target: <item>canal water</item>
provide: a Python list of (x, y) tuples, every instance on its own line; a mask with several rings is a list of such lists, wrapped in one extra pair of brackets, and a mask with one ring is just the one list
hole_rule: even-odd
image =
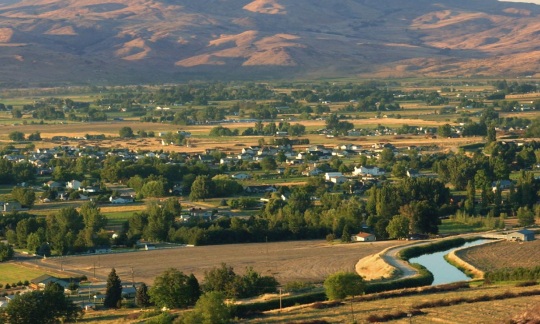
[(447, 262), (444, 258), (444, 256), (457, 249), (479, 245), (491, 241), (489, 240), (481, 239), (470, 242), (468, 242), (461, 246), (449, 249), (445, 251), (422, 255), (418, 257), (412, 258), (408, 261), (411, 263), (417, 263), (422, 265), (433, 274), (434, 278), (432, 285), (436, 285), (470, 280), (464, 273)]

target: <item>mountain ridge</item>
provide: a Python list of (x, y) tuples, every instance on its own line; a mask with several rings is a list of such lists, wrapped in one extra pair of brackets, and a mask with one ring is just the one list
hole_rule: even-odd
[(540, 75), (540, 6), (491, 0), (465, 1), (408, 1), (388, 0), (383, 3), (372, 0), (345, 0), (338, 3), (319, 0), (201, 0), (196, 2), (183, 0), (23, 0), (0, 4), (0, 71), (6, 84), (73, 83), (136, 83), (199, 79), (277, 79), (315, 77), (352, 77), (469, 76), (509, 76)]

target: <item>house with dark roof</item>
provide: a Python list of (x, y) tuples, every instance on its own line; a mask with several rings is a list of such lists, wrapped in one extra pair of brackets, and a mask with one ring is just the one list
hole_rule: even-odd
[(52, 282), (55, 283), (59, 284), (61, 286), (65, 289), (67, 289), (70, 283), (67, 280), (48, 275), (43, 275), (38, 277), (31, 280), (30, 283), (30, 287), (33, 289), (37, 290), (44, 289), (47, 284)]
[(527, 229), (523, 229), (518, 231), (507, 234), (506, 239), (512, 241), (524, 241), (522, 242), (529, 241), (533, 241), (535, 238), (535, 232)]

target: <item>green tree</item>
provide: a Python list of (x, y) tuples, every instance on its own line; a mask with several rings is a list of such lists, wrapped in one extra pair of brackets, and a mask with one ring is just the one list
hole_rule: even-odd
[(176, 308), (184, 308), (193, 305), (194, 301), (193, 282), (190, 282), (190, 278), (182, 272), (174, 268), (170, 268), (154, 279), (154, 283), (149, 291), (150, 301), (159, 307)]
[(168, 232), (172, 227), (174, 222), (175, 214), (171, 213), (170, 210), (164, 208), (155, 202), (148, 202), (146, 209), (147, 218), (148, 222), (147, 225), (144, 229), (144, 235), (146, 239), (151, 240), (159, 241), (163, 241), (167, 240)]
[(11, 245), (0, 242), (0, 262), (6, 261), (11, 259), (13, 257), (14, 253), (14, 251)]
[(475, 195), (476, 193), (475, 184), (474, 180), (469, 180), (467, 184), (467, 197), (464, 204), (464, 211), (470, 215), (475, 215)]
[(25, 134), (19, 131), (14, 131), (10, 133), (9, 133), (8, 137), (10, 140), (15, 142), (22, 141), (25, 139)]
[(225, 303), (225, 296), (219, 292), (212, 291), (204, 294), (197, 302), (193, 310), (185, 315), (182, 319), (182, 323), (187, 324), (226, 324), (231, 322), (232, 314), (231, 310)]
[(192, 274), (191, 273), (187, 280), (188, 291), (189, 299), (189, 303), (190, 305), (194, 305), (200, 297), (201, 293), (201, 288), (199, 283), (196, 277)]
[(531, 209), (530, 211), (528, 207), (520, 207), (517, 212), (517, 216), (519, 225), (522, 226), (530, 226), (534, 224), (535, 224), (535, 216), (532, 210)]
[(272, 157), (267, 156), (262, 159), (260, 163), (261, 168), (265, 171), (272, 171), (276, 169), (277, 168), (277, 164), (274, 158)]
[(150, 306), (150, 297), (148, 293), (148, 289), (147, 284), (143, 283), (138, 287), (137, 288), (136, 293), (135, 302), (138, 307), (146, 307)]
[(494, 126), (491, 126), (487, 127), (487, 142), (488, 144), (496, 141), (496, 133), (495, 128)]
[(323, 285), (328, 299), (333, 300), (338, 300), (343, 299), (348, 296), (357, 296), (363, 294), (365, 287), (363, 279), (355, 273), (349, 272), (339, 272), (329, 276), (325, 281)]
[(79, 234), (84, 241), (86, 247), (91, 247), (95, 246), (95, 241), (97, 238), (97, 233), (106, 226), (107, 222), (107, 218), (103, 215), (95, 202), (85, 202), (81, 207), (79, 213), (82, 216), (84, 224), (84, 228)]
[(126, 127), (122, 127), (119, 131), (119, 136), (123, 138), (130, 138), (134, 136), (134, 133), (131, 127), (125, 126)]
[(113, 267), (110, 273), (107, 280), (105, 296), (104, 302), (104, 306), (110, 308), (119, 308), (122, 297), (122, 286), (121, 281), (117, 274), (115, 269)]
[(350, 229), (348, 225), (345, 225), (343, 228), (342, 236), (341, 237), (341, 241), (345, 243), (350, 243), (351, 241), (351, 236)]
[(195, 201), (202, 200), (204, 201), (205, 199), (210, 197), (211, 193), (211, 183), (210, 179), (206, 176), (200, 175), (202, 176), (197, 176), (191, 187), (191, 191), (189, 196), (190, 200)]
[(403, 161), (397, 161), (392, 167), (392, 175), (398, 178), (402, 178), (406, 177), (407, 173), (407, 166), (405, 162)]
[(39, 131), (37, 131), (33, 133), (28, 136), (28, 140), (31, 141), (41, 141), (42, 139)]
[(452, 134), (452, 129), (450, 125), (448, 124), (443, 125), (439, 126), (437, 132), (439, 137), (446, 138), (451, 136)]
[(205, 277), (203, 283), (203, 290), (207, 292), (212, 291), (218, 291), (224, 293), (228, 297), (234, 297), (236, 292), (235, 291), (234, 284), (237, 277), (232, 267), (228, 266), (223, 262), (219, 268), (213, 268), (212, 270), (205, 272)]
[(390, 238), (398, 238), (398, 239), (407, 237), (409, 233), (410, 223), (409, 219), (406, 217), (401, 215), (397, 215), (392, 218), (389, 223), (386, 229), (387, 233), (388, 233)]
[(165, 186), (163, 182), (158, 180), (153, 180), (145, 183), (142, 187), (140, 192), (141, 192), (144, 197), (161, 197), (165, 196)]
[(43, 291), (32, 291), (24, 294), (18, 295), (7, 305), (6, 312), (7, 322), (15, 324), (43, 323), (50, 324), (61, 322), (72, 322), (77, 320), (82, 314), (82, 310), (71, 301), (64, 293), (63, 289), (57, 284), (48, 284)]

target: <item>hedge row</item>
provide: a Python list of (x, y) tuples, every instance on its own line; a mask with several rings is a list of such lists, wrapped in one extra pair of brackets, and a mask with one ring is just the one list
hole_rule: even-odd
[(356, 297), (354, 299), (355, 302), (370, 301), (384, 299), (417, 295), (426, 294), (431, 294), (435, 293), (455, 291), (461, 289), (465, 289), (470, 288), (469, 282), (455, 282), (447, 284), (434, 286), (427, 286), (419, 288), (411, 288), (399, 290), (395, 290), (377, 293)]
[[(393, 290), (431, 285), (433, 281), (433, 276), (429, 271), (419, 264), (411, 264), (419, 271), (419, 275), (414, 277), (385, 282), (375, 283), (368, 283), (366, 286), (365, 293), (370, 294)], [(234, 311), (234, 315), (240, 317), (247, 317), (255, 315), (260, 315), (261, 312), (279, 308), (280, 304), (279, 299), (274, 299), (263, 302), (237, 305)], [(318, 292), (314, 293), (293, 296), (282, 297), (282, 307), (288, 307), (301, 304), (305, 304), (323, 301), (327, 299), (324, 292)]]
[(479, 239), (476, 237), (467, 239), (462, 238), (458, 238), (443, 240), (429, 244), (410, 247), (399, 252), (399, 257), (404, 260), (407, 261), (412, 258), (427, 254), (443, 251), (463, 245), (468, 242), (473, 241)]
[(540, 266), (535, 267), (529, 268), (520, 267), (514, 268), (505, 268), (492, 271), (486, 272), (484, 277), (486, 281), (490, 282), (501, 281), (527, 280), (540, 280)]
[[(262, 312), (274, 309), (280, 309), (280, 299), (273, 299), (264, 302), (236, 305), (234, 309), (234, 315), (240, 317), (245, 317), (255, 315), (259, 315), (260, 312)], [(281, 303), (282, 307), (289, 307), (294, 306), (298, 304), (307, 304), (326, 300), (326, 296), (324, 292), (315, 292), (317, 293), (312, 293), (293, 296), (289, 296), (281, 298)]]

